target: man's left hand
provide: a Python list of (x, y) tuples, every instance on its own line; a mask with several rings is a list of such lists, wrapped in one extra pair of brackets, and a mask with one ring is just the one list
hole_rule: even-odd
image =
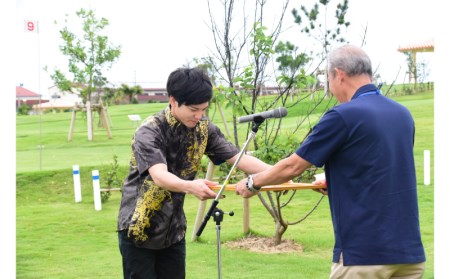
[(255, 195), (257, 195), (257, 193), (254, 193), (248, 190), (247, 188), (247, 184), (246, 184), (248, 180), (247, 178), (244, 178), (236, 184), (236, 190), (235, 190), (237, 195), (241, 195), (244, 198), (249, 198)]

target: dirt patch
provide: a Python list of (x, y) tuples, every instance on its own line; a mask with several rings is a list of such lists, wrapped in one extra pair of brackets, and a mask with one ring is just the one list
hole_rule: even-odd
[(255, 252), (264, 253), (298, 253), (303, 251), (303, 247), (299, 244), (291, 240), (283, 240), (279, 245), (275, 245), (273, 237), (262, 237), (251, 235), (234, 241), (226, 242), (224, 245), (229, 248), (240, 249), (244, 249)]

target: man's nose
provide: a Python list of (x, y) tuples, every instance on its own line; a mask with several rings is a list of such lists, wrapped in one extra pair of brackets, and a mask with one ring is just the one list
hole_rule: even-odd
[(195, 119), (200, 120), (203, 116), (203, 112), (196, 112), (194, 115)]

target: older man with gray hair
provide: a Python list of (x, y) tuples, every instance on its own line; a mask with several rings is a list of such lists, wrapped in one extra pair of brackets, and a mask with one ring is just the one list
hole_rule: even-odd
[(330, 278), (422, 278), (425, 267), (425, 254), (420, 233), (414, 156), (413, 152), (415, 127), (414, 120), (406, 107), (382, 95), (380, 91), (372, 82), (372, 69), (370, 57), (360, 48), (350, 45), (344, 45), (331, 52), (328, 58), (329, 88), (340, 104), (329, 110), (320, 120), (308, 137), (291, 156), (280, 161), (271, 168), (242, 180), (237, 184), (236, 192), (245, 197), (252, 197), (260, 186), (283, 183), (299, 175), (312, 165), (319, 167), (325, 166), (326, 183), (335, 237), (332, 268)]

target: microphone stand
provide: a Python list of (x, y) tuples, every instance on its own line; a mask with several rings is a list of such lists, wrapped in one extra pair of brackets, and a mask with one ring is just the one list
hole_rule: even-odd
[[(221, 197), (223, 192), (228, 184), (230, 179), (243, 155), (244, 155), (248, 148), (249, 143), (254, 139), (259, 128), (259, 127), (265, 120), (262, 116), (258, 116), (253, 119), (253, 124), (252, 129), (244, 145), (226, 178), (218, 193), (217, 194), (204, 218), (202, 223), (196, 233), (197, 237), (201, 235), (210, 217), (214, 214), (214, 219), (216, 222), (217, 237), (218, 259), (218, 263), (219, 279), (221, 279), (221, 268), (220, 245), (220, 223), (223, 219), (223, 211), (216, 208), (219, 202), (219, 198)], [(231, 216), (235, 215), (231, 210), (230, 215)], [(218, 215), (218, 217), (215, 216)]]
[(216, 223), (217, 246), (217, 250), (218, 270), (218, 278), (220, 279), (222, 278), (221, 271), (221, 242), (220, 235), (221, 227), (220, 222), (223, 221), (223, 217), (224, 213), (226, 213), (231, 216), (235, 215), (233, 211), (229, 212), (223, 212), (223, 211), (216, 207), (214, 210), (213, 216), (215, 216), (213, 218)]

